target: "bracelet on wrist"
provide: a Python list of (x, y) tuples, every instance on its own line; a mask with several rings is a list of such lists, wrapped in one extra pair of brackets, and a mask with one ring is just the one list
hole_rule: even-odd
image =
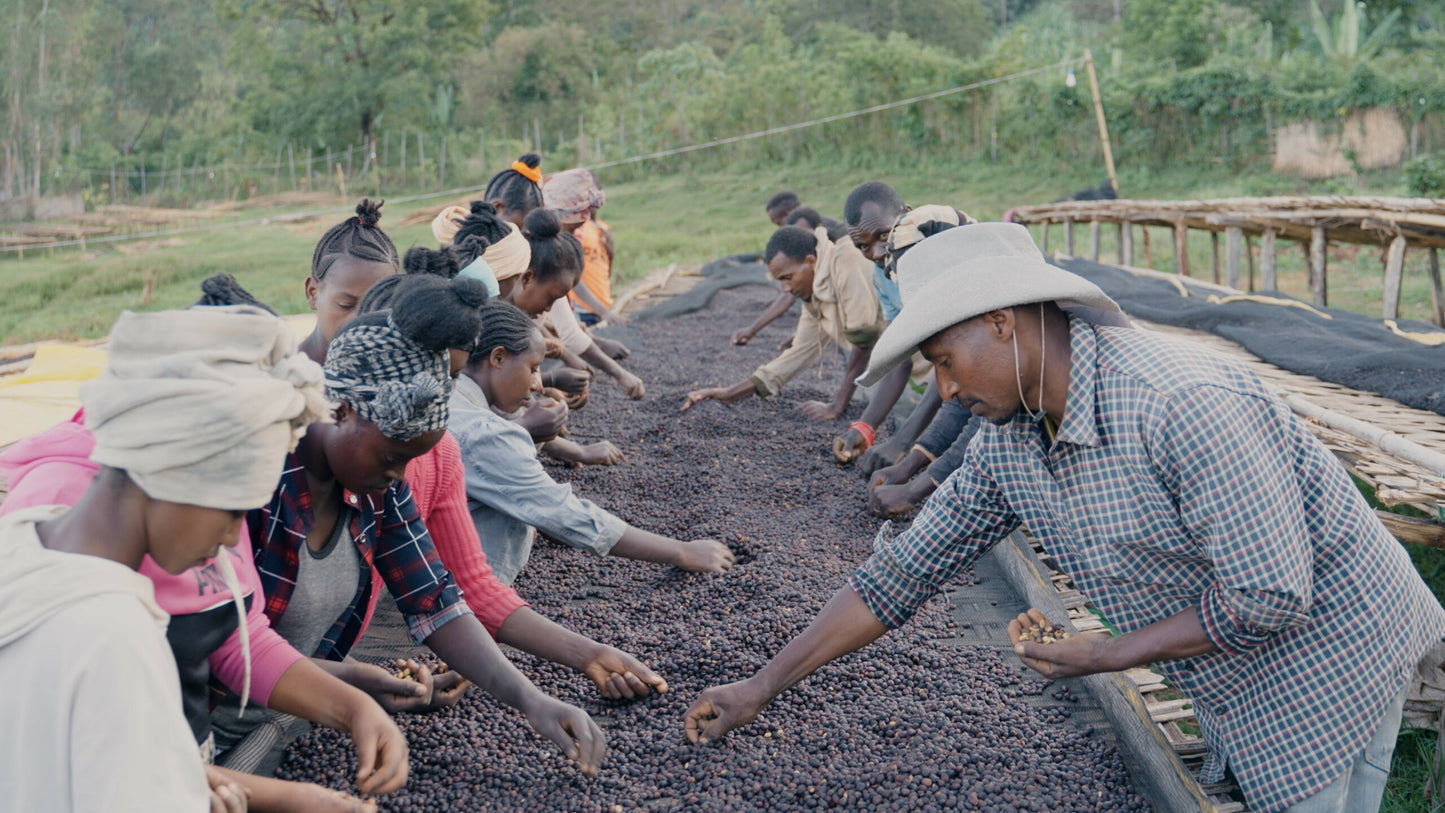
[(874, 443), (876, 439), (876, 432), (874, 427), (863, 421), (856, 421), (850, 424), (850, 429), (858, 432), (865, 440), (866, 447), (871, 447)]

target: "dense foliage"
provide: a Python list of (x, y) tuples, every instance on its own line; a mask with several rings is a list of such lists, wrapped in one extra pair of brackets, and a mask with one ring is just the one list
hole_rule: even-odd
[[(771, 128), (1076, 59), (1092, 47), (1119, 162), (1140, 167), (1180, 161), (1243, 169), (1269, 160), (1275, 127), (1306, 119), (1334, 129), (1355, 112), (1379, 106), (1396, 110), (1410, 132), (1410, 159), (1441, 147), (1445, 136), (1445, 2), (1385, 0), (1370, 7), (1338, 0), (722, 0), (599, 0), (585, 4), (555, 0), (109, 0), (0, 0), (6, 45), (0, 56), (0, 198), (82, 189), (98, 199), (121, 192), (159, 197), (233, 197), (295, 186), (331, 172), (420, 189), (476, 177), (527, 147), (544, 150), (551, 166), (606, 161)], [(952, 96), (680, 158), (673, 162), (821, 159), (847, 164), (864, 151), (962, 155), (993, 161), (1096, 160), (1099, 148), (1081, 64), (1070, 87), (1063, 67)]]

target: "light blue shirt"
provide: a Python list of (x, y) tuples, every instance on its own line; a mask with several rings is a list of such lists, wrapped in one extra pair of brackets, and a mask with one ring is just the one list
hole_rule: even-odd
[(896, 281), (890, 279), (882, 266), (875, 264), (873, 268), (872, 284), (880, 304), (884, 321), (891, 322), (897, 317), (902, 308), (901, 295)]
[(461, 375), (451, 396), (448, 428), (460, 446), (465, 475), (469, 509), (488, 563), (501, 583), (510, 585), (527, 563), (538, 527), (554, 540), (601, 555), (607, 554), (628, 527), (625, 522), (593, 503), (575, 496), (570, 485), (555, 482), (546, 472), (537, 457), (532, 438), (522, 426), (492, 411), (481, 388), (466, 375)]

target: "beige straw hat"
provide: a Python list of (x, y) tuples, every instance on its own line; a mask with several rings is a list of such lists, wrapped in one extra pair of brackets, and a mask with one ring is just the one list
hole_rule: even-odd
[(898, 281), (903, 307), (873, 347), (868, 368), (857, 381), (865, 387), (878, 382), (895, 366), (908, 358), (923, 342), (943, 330), (984, 313), (1020, 305), (1051, 301), (1119, 312), (1119, 306), (1098, 287), (1082, 277), (1048, 263), (1025, 227), (1017, 224), (990, 222), (957, 227), (929, 237), (910, 249), (899, 261)]

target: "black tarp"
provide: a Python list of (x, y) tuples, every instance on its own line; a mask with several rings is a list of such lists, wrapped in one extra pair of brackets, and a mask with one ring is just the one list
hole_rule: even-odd
[[(1317, 309), (1330, 319), (1306, 309), (1251, 301), (1212, 303), (1207, 299), (1218, 292), (1183, 282), (1189, 293), (1186, 298), (1171, 281), (1131, 273), (1123, 269), (1079, 259), (1061, 261), (1059, 265), (1094, 282), (1118, 302), (1129, 315), (1148, 322), (1206, 331), (1228, 339), (1275, 366), (1355, 389), (1380, 394), (1404, 404), (1445, 415), (1445, 345), (1433, 347), (1394, 334), (1378, 319), (1339, 309)], [(1441, 334), (1432, 324), (1411, 320), (1397, 320), (1401, 331)], [(1283, 294), (1259, 294), (1283, 301), (1295, 301)]]
[(769, 285), (782, 292), (772, 279), (757, 253), (723, 258), (709, 263), (701, 269), (703, 279), (690, 290), (635, 313), (632, 318), (639, 321), (674, 317), (706, 308), (717, 291), (748, 284)]

